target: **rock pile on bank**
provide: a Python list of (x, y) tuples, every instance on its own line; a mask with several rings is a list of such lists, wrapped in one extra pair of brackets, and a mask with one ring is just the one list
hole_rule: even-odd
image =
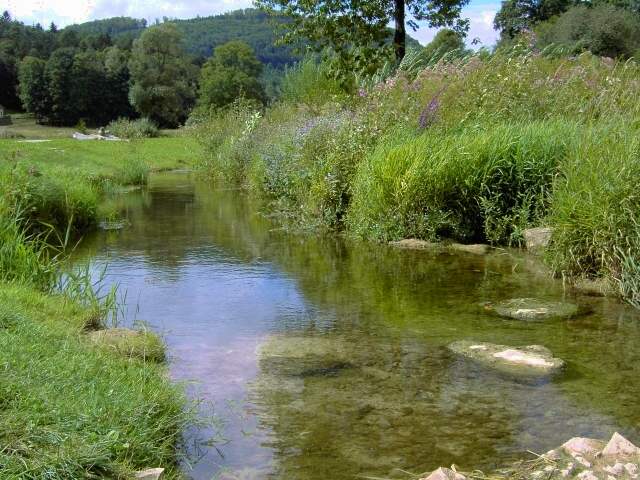
[(544, 480), (635, 480), (640, 478), (640, 448), (616, 432), (607, 443), (594, 439), (579, 437), (575, 437), (566, 442), (562, 446), (550, 451), (534, 460), (517, 464), (511, 467), (497, 471), (489, 477), (477, 473), (465, 474), (456, 471), (454, 466), (450, 469), (441, 467), (419, 480), (463, 480), (481, 478), (504, 479), (516, 478), (521, 479)]

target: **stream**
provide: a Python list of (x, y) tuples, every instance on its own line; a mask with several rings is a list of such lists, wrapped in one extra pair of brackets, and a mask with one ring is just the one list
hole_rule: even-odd
[[(202, 399), (203, 413), (212, 409), (219, 421), (215, 446), (189, 444), (193, 461), (184, 468), (193, 479), (338, 480), (368, 477), (408, 478), (401, 470), (419, 473), (455, 463), (461, 470), (490, 469), (526, 455), (528, 451), (543, 453), (574, 436), (607, 437), (617, 430), (636, 443), (640, 442), (640, 313), (615, 301), (569, 294), (558, 279), (552, 281), (536, 259), (515, 250), (498, 249), (488, 255), (405, 250), (333, 236), (289, 234), (257, 213), (257, 205), (239, 191), (216, 188), (188, 173), (171, 172), (151, 175), (148, 187), (112, 198), (131, 225), (119, 231), (99, 231), (84, 239), (75, 261), (90, 259), (96, 272), (106, 267), (105, 285), (117, 283), (127, 297), (120, 324), (130, 326), (143, 322), (166, 339), (171, 377), (185, 384), (190, 397)], [(465, 339), (509, 345), (543, 344), (568, 364), (563, 372), (551, 378), (515, 378), (458, 357), (445, 348), (451, 342)], [(590, 309), (590, 313), (572, 319), (528, 322), (501, 319), (482, 310), (480, 303), (520, 297), (572, 301)]]

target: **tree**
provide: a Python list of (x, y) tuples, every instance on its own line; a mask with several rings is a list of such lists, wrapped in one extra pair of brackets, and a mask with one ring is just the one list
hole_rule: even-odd
[(141, 115), (151, 118), (161, 125), (175, 127), (185, 119), (194, 101), (197, 71), (197, 67), (190, 63), (181, 45), (182, 38), (173, 24), (161, 24), (148, 29), (134, 43), (129, 64), (132, 82), (129, 98), (133, 106)]
[(598, 56), (629, 58), (635, 55), (640, 48), (640, 15), (626, 9), (617, 7), (610, 4), (602, 3), (592, 6), (576, 6), (561, 15), (554, 21), (541, 24), (537, 30), (540, 46), (545, 46), (551, 44), (564, 46), (576, 53), (584, 51), (589, 51)]
[(246, 43), (239, 41), (232, 41), (218, 47), (214, 51), (214, 56), (206, 62), (201, 71), (199, 95), (199, 103), (205, 106), (222, 107), (230, 104), (240, 97), (264, 102), (265, 96), (264, 90), (258, 79), (263, 69), (262, 63), (258, 61), (252, 49)]
[(497, 13), (494, 20), (494, 25), (495, 29), (500, 31), (503, 38), (513, 38), (541, 22), (546, 21), (557, 15), (562, 14), (579, 0), (504, 0), (500, 9)]
[(464, 52), (466, 48), (463, 36), (460, 33), (450, 29), (443, 29), (438, 32), (434, 38), (425, 48), (424, 52), (427, 57), (436, 60), (442, 58), (447, 54), (454, 51), (460, 52)]
[(55, 50), (46, 63), (45, 76), (50, 105), (49, 122), (55, 125), (70, 125), (76, 123), (79, 117), (79, 108), (78, 100), (74, 95), (74, 82), (73, 67), (76, 50), (72, 48), (60, 48)]
[[(291, 17), (292, 21), (283, 25), (288, 29), (282, 40), (286, 42), (293, 42), (301, 37), (307, 38), (316, 49), (323, 50), (329, 47), (335, 54), (341, 68), (367, 73), (377, 70), (378, 66), (390, 56), (392, 50), (398, 62), (404, 57), (406, 50), (406, 24), (415, 30), (418, 26), (416, 21), (425, 21), (429, 27), (449, 27), (464, 33), (468, 27), (468, 21), (460, 18), (462, 8), (469, 0), (433, 0), (428, 2), (414, 0), (255, 0), (259, 7), (275, 14), (284, 14)], [(388, 44), (388, 26), (390, 22), (394, 24), (393, 45)], [(407, 22), (406, 15), (410, 15), (413, 19)]]
[(45, 74), (46, 64), (44, 60), (37, 58), (28, 56), (23, 59), (19, 66), (19, 96), (25, 110), (35, 114), (38, 121), (41, 121), (49, 114), (50, 104)]

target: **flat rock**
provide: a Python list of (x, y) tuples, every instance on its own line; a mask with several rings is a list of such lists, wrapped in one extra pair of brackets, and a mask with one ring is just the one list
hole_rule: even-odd
[(552, 318), (566, 318), (574, 316), (578, 314), (579, 310), (578, 306), (570, 303), (546, 301), (533, 298), (518, 298), (504, 301), (494, 304), (485, 304), (485, 309), (495, 312), (499, 316), (518, 320), (529, 321), (545, 320)]
[(610, 440), (605, 447), (602, 452), (603, 455), (608, 457), (625, 458), (636, 455), (640, 455), (640, 449), (617, 432), (615, 432)]
[(160, 480), (164, 472), (164, 468), (150, 468), (135, 473), (135, 480)]
[(389, 245), (399, 248), (410, 249), (422, 250), (429, 249), (435, 249), (440, 247), (440, 244), (423, 240), (411, 238), (409, 239), (401, 239), (403, 240), (389, 242)]
[(458, 354), (493, 368), (515, 374), (530, 375), (544, 375), (554, 373), (564, 367), (564, 362), (560, 359), (554, 357), (551, 351), (541, 345), (532, 345), (521, 347), (515, 347), (486, 343), (465, 341), (456, 341), (449, 345), (449, 349)]
[(490, 245), (484, 244), (465, 244), (453, 243), (448, 245), (449, 248), (453, 250), (468, 253), (479, 255), (484, 255), (488, 253), (491, 249)]
[(426, 477), (419, 480), (466, 480), (466, 477), (448, 468), (441, 467), (434, 471)]
[(523, 233), (527, 250), (535, 252), (542, 250), (548, 246), (551, 240), (553, 231), (552, 228), (546, 227), (538, 227), (536, 228), (526, 229)]
[(600, 451), (601, 451), (604, 446), (604, 442), (601, 441), (583, 437), (573, 437), (562, 445), (561, 448), (564, 452), (574, 457), (586, 455), (594, 455)]

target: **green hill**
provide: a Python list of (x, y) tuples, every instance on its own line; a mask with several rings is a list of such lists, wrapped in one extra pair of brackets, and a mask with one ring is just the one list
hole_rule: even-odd
[[(253, 48), (259, 60), (272, 67), (282, 69), (285, 65), (292, 64), (300, 58), (294, 51), (293, 46), (283, 45), (275, 45), (278, 34), (275, 30), (278, 22), (286, 22), (285, 18), (273, 17), (259, 10), (249, 8), (217, 15), (183, 20), (166, 18), (163, 20), (173, 22), (183, 34), (186, 50), (196, 57), (207, 58), (211, 56), (214, 48), (231, 40), (242, 40)], [(77, 31), (80, 35), (109, 35), (116, 41), (121, 38), (136, 38), (147, 26), (147, 21), (125, 17), (109, 18), (66, 27)], [(408, 46), (420, 46), (416, 40), (408, 38)]]

